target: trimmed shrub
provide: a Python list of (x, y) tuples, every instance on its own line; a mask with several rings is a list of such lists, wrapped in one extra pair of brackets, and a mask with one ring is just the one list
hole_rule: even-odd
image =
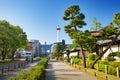
[(108, 67), (108, 74), (115, 75), (116, 75), (116, 68), (110, 65)]
[(99, 60), (98, 63), (99, 64), (109, 65), (109, 61), (105, 60)]
[(98, 56), (99, 55), (90, 53), (89, 55), (88, 53), (88, 60), (95, 60)]
[(104, 72), (105, 72), (105, 64), (99, 64), (98, 70)]
[(32, 67), (32, 69), (25, 71), (23, 71), (18, 75), (14, 78), (10, 78), (9, 80), (44, 80), (44, 69), (46, 68), (48, 60), (48, 58), (45, 58), (43, 59), (36, 65)]
[(115, 60), (113, 56), (109, 56), (105, 59), (109, 61), (114, 61)]
[(90, 66), (93, 62), (93, 60), (86, 60), (87, 63), (87, 67), (91, 67)]

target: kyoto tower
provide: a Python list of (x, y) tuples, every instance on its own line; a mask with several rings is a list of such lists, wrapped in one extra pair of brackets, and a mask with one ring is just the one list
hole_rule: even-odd
[(57, 31), (57, 43), (60, 42), (60, 29), (59, 24), (56, 29)]

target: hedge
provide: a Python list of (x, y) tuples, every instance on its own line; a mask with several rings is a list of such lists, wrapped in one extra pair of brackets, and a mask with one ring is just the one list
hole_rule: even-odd
[(25, 71), (23, 71), (14, 78), (9, 78), (9, 80), (44, 80), (44, 73), (45, 73), (44, 69), (46, 68), (48, 60), (48, 58), (43, 58), (38, 64), (32, 67), (32, 69)]

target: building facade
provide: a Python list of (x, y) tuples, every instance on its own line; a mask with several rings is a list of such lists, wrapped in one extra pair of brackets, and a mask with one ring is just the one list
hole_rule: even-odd
[(35, 56), (39, 56), (37, 55), (41, 54), (42, 50), (42, 47), (39, 41), (40, 40), (30, 40), (29, 44), (30, 42), (30, 49), (34, 55)]

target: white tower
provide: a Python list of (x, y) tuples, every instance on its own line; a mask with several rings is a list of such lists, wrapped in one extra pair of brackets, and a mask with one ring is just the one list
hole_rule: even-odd
[(60, 42), (60, 29), (59, 24), (56, 29), (57, 31), (57, 42)]

